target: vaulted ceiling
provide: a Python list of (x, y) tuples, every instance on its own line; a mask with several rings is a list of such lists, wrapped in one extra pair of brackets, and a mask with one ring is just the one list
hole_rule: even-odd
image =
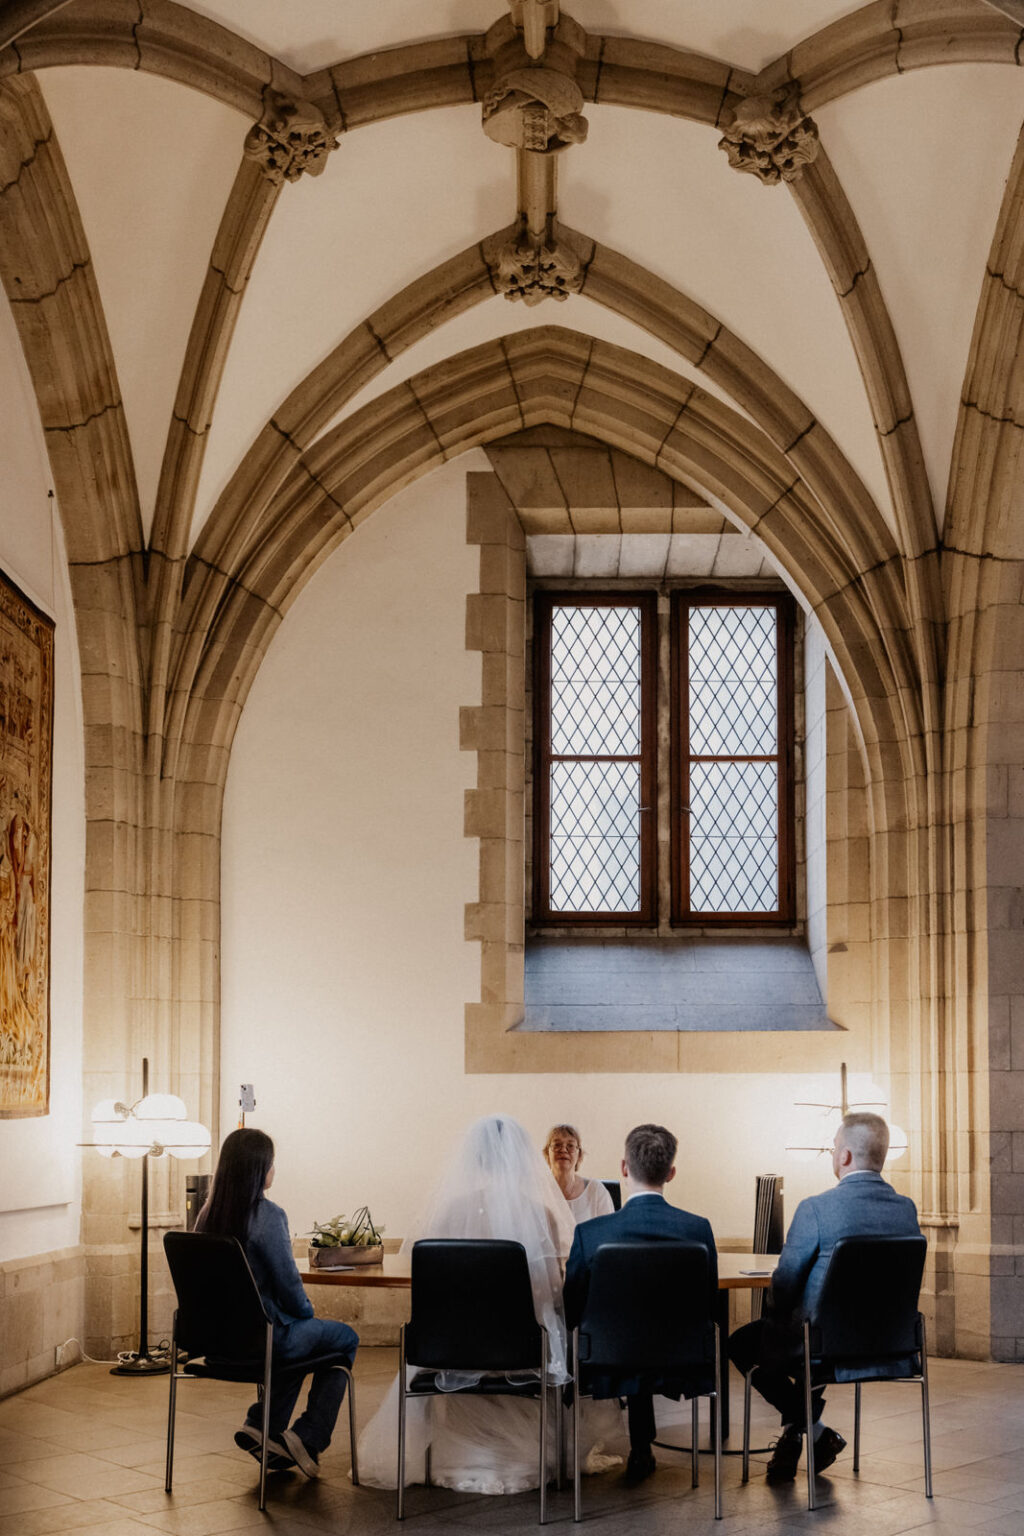
[[(858, 7), (831, 0), (498, 0), (205, 0), (72, 0), (63, 6), (18, 0), (0, 61), (7, 76), (34, 72), (82, 222), (127, 423), (142, 538), (177, 524), (184, 547), (193, 544), (269, 423), (303, 418), (304, 450), (401, 382), (470, 348), (547, 323), (625, 348), (689, 380), (770, 432), (770, 401), (785, 398), (788, 420), (803, 412), (827, 434), (851, 483), (859, 480), (905, 556), (938, 542), (969, 347), (994, 231), (1024, 112), (1014, 0), (911, 0)], [(524, 102), (516, 69), (542, 66), (579, 91), (584, 123), (553, 156), (511, 147), (526, 118), (510, 110), (504, 143), (482, 129), (496, 88), (512, 109)], [(720, 144), (751, 98), (811, 152), (782, 177), (738, 171)], [(242, 152), (254, 121), (280, 118), (282, 98), (322, 125), (321, 147), (303, 175)], [(572, 271), (559, 300), (502, 293), (501, 254), (529, 236), (566, 254)], [(483, 251), (486, 280), (469, 282), (458, 264)], [(745, 142), (766, 144), (772, 133), (755, 123)], [(527, 58), (531, 26), (543, 55)], [(553, 121), (570, 108), (542, 102)]]

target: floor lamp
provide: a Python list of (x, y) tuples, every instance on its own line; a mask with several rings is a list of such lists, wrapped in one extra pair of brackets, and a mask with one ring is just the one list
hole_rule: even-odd
[(148, 1342), (148, 1159), (168, 1154), (178, 1159), (200, 1158), (209, 1150), (211, 1139), (209, 1129), (188, 1119), (185, 1103), (177, 1095), (148, 1093), (149, 1067), (148, 1058), (142, 1058), (142, 1098), (130, 1104), (114, 1099), (102, 1101), (94, 1107), (91, 1117), (94, 1139), (89, 1145), (102, 1156), (140, 1159), (142, 1164), (141, 1211), (141, 1271), (139, 1345), (137, 1350), (121, 1356), (111, 1373), (138, 1376), (166, 1373), (171, 1367), (167, 1351), (151, 1351)]
[[(813, 1112), (793, 1133), (785, 1151), (799, 1161), (814, 1161), (819, 1155), (831, 1154), (835, 1134), (842, 1119), (850, 1112), (865, 1111), (875, 1113), (888, 1120), (889, 1107), (884, 1094), (873, 1081), (867, 1084), (862, 1098), (853, 1099), (850, 1092), (847, 1065), (844, 1061), (840, 1067), (840, 1089), (838, 1102), (794, 1101), (794, 1110)], [(896, 1161), (908, 1150), (908, 1136), (899, 1125), (891, 1124), (887, 1164)]]

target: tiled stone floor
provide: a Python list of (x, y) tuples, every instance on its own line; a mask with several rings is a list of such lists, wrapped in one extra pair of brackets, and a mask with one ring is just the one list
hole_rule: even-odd
[[(256, 1508), (256, 1464), (231, 1443), (248, 1398), (247, 1389), (218, 1383), (183, 1384), (180, 1392), (174, 1494), (163, 1493), (167, 1378), (140, 1381), (111, 1377), (102, 1366), (84, 1364), (0, 1403), (0, 1536), (32, 1536), (87, 1530), (91, 1536), (209, 1536), (261, 1527), (280, 1536), (369, 1536), (394, 1530), (394, 1495), (349, 1485), (345, 1417), (315, 1484), (294, 1473), (272, 1478), (266, 1516)], [(659, 1469), (652, 1481), (629, 1493), (614, 1472), (584, 1480), (584, 1523), (607, 1536), (711, 1536), (713, 1532), (786, 1536), (814, 1531), (841, 1536), (891, 1536), (920, 1531), (942, 1536), (1024, 1536), (1024, 1367), (937, 1360), (932, 1366), (934, 1501), (923, 1498), (918, 1391), (900, 1385), (866, 1388), (862, 1472), (854, 1479), (848, 1450), (818, 1485), (823, 1507), (807, 1512), (804, 1481), (770, 1490), (763, 1480), (764, 1455), (755, 1460), (751, 1484), (740, 1486), (740, 1457), (725, 1461), (725, 1520), (714, 1524), (710, 1457), (702, 1457), (701, 1487), (691, 1491), (687, 1458), (659, 1451)], [(498, 1536), (536, 1531), (536, 1494), (490, 1499), (416, 1487), (410, 1492), (406, 1536), (479, 1531)], [(373, 1412), (395, 1368), (395, 1350), (361, 1350), (355, 1376), (360, 1422)], [(852, 1433), (853, 1389), (833, 1389), (827, 1420), (849, 1437)], [(550, 1523), (567, 1531), (572, 1527), (570, 1493), (551, 1493)], [(764, 1445), (775, 1432), (767, 1412), (755, 1416), (754, 1445)], [(737, 1425), (730, 1445), (740, 1445)]]

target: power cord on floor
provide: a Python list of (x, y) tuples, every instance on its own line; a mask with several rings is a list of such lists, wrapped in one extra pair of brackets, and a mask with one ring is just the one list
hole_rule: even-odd
[(58, 1369), (64, 1365), (64, 1352), (72, 1345), (77, 1346), (79, 1354), (81, 1360), (91, 1363), (106, 1365), (114, 1365), (119, 1363), (120, 1357), (113, 1359), (98, 1359), (87, 1354), (80, 1340), (76, 1336), (67, 1339), (62, 1343), (55, 1346), (55, 1362)]
[[(55, 1346), (55, 1362), (58, 1369), (64, 1365), (64, 1352), (72, 1345), (77, 1346), (81, 1360), (90, 1363), (110, 1366), (121, 1365), (133, 1362), (139, 1358), (138, 1351), (118, 1351), (116, 1358), (102, 1359), (90, 1356), (85, 1350), (80, 1340), (76, 1337), (72, 1337)], [(151, 1347), (148, 1352), (150, 1358), (169, 1362), (170, 1354), (170, 1341), (165, 1339), (158, 1344)]]

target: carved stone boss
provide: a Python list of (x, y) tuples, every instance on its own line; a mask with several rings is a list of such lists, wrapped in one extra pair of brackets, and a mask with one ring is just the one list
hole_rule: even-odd
[(538, 67), (512, 70), (496, 83), (483, 102), (483, 127), (485, 134), (494, 141), (512, 148), (543, 154), (555, 153), (587, 139), (588, 124), (581, 111), (584, 103), (582, 92), (574, 80), (558, 71)]
[(329, 153), (337, 147), (338, 141), (319, 108), (308, 102), (291, 99), (275, 91), (269, 91), (263, 116), (249, 131), (244, 142), (244, 153), (258, 163), (264, 175), (272, 182), (297, 181), (302, 174), (319, 175), (324, 170)]
[(718, 143), (734, 168), (754, 174), (766, 185), (797, 181), (803, 173), (804, 167), (815, 159), (819, 145), (818, 129), (813, 120), (804, 114), (800, 105), (798, 84), (791, 82), (772, 93), (748, 97), (740, 102), (724, 125), (724, 135)]
[(520, 300), (531, 307), (548, 298), (563, 300), (571, 293), (579, 292), (583, 279), (582, 265), (576, 253), (552, 236), (537, 243), (523, 227), (517, 236), (508, 242), (497, 253), (491, 270), (496, 289), (511, 301)]

